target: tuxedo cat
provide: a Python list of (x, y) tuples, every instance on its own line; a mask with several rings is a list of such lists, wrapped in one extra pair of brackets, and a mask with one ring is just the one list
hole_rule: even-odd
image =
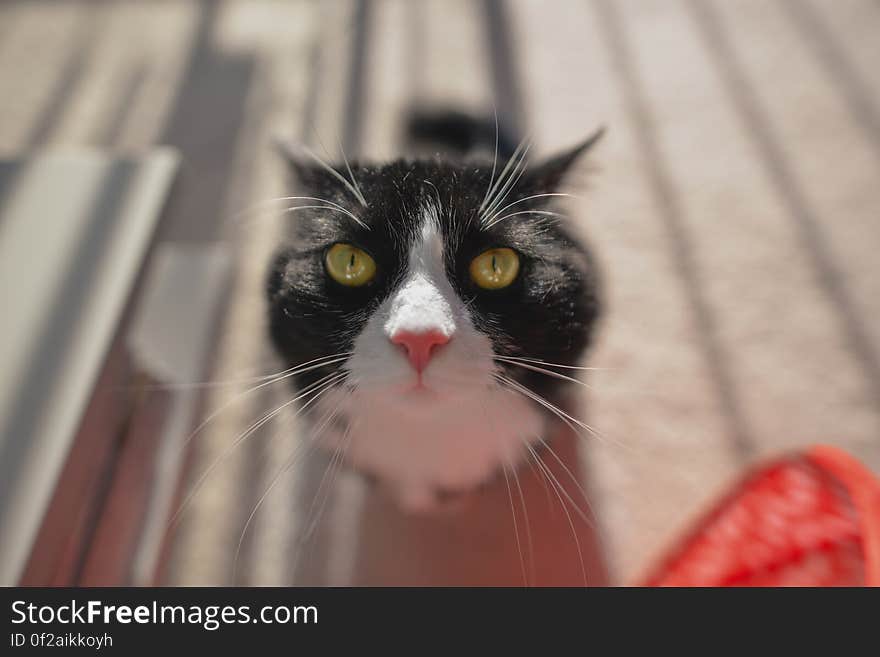
[(301, 152), (288, 152), (298, 195), (290, 197), (290, 236), (272, 262), (267, 287), (271, 339), (293, 375), (295, 394), (312, 426), (305, 439), (335, 452), (337, 458), (386, 485), (406, 509), (430, 509), (438, 499), (477, 488), (504, 471), (516, 468), (544, 441), (548, 421), (577, 421), (562, 410), (564, 394), (592, 337), (600, 307), (598, 276), (593, 259), (560, 210), (562, 179), (598, 139), (600, 132), (572, 149), (529, 166), (527, 147), (522, 144), (506, 157), (496, 158), (398, 160), (380, 164), (344, 162), (334, 168)]

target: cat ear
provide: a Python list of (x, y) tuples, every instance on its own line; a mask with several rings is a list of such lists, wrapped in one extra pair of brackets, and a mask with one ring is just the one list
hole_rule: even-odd
[(574, 164), (601, 139), (605, 132), (605, 127), (600, 127), (584, 141), (572, 148), (549, 158), (545, 160), (535, 167), (530, 167), (523, 176), (524, 180), (518, 186), (537, 192), (550, 192), (558, 188)]
[(302, 143), (294, 141), (276, 140), (276, 145), (288, 163), (292, 172), (300, 185), (317, 196), (325, 197), (342, 187), (348, 191), (362, 206), (366, 207), (367, 203), (354, 177), (353, 170), (346, 159), (345, 166), (349, 177), (344, 176), (341, 172), (323, 160)]
[(275, 138), (274, 143), (275, 147), (287, 164), (296, 181), (306, 188), (315, 190), (333, 184), (334, 179), (327, 169), (307, 147), (300, 142), (291, 139)]

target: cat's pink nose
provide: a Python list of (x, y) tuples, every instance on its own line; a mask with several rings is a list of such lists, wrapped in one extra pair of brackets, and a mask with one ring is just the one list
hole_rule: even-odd
[(392, 343), (403, 346), (406, 351), (409, 361), (415, 370), (420, 373), (426, 368), (435, 348), (443, 345), (449, 342), (449, 337), (438, 331), (434, 330), (422, 332), (416, 332), (404, 330), (400, 330), (390, 337)]

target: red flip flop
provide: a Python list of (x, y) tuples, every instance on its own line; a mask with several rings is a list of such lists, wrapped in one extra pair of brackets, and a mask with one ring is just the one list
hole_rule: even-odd
[(839, 449), (828, 446), (817, 446), (804, 453), (784, 457), (760, 467), (734, 487), (659, 564), (643, 583), (650, 586), (880, 586), (880, 481), (855, 459)]

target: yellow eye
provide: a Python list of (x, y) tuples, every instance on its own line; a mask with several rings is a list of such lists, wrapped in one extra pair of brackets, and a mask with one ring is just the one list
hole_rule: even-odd
[(472, 260), (470, 267), (470, 276), (479, 287), (486, 289), (499, 289), (509, 286), (516, 278), (520, 267), (519, 257), (516, 252), (508, 248), (494, 248), (484, 252)]
[(351, 287), (357, 287), (367, 284), (374, 278), (376, 271), (375, 260), (364, 251), (352, 245), (339, 243), (332, 246), (326, 254), (325, 261), (326, 270), (335, 281), (343, 285)]

